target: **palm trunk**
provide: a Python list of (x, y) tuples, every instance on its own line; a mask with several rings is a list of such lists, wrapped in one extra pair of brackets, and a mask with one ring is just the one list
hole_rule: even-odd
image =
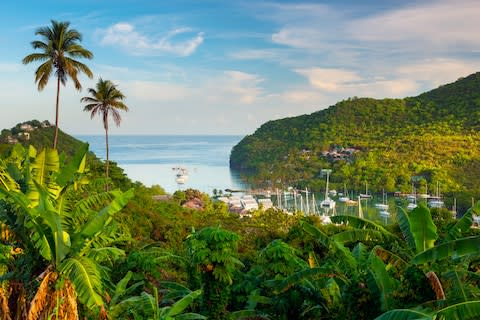
[(60, 85), (60, 77), (57, 77), (57, 88), (56, 105), (56, 109), (55, 128), (54, 141), (53, 145), (53, 149), (56, 149), (57, 147), (58, 133), (58, 129), (59, 111), (59, 103)]
[(105, 121), (105, 130), (106, 148), (106, 186), (106, 190), (108, 193), (109, 189), (109, 180), (108, 182), (109, 176), (109, 153), (108, 134), (108, 118), (106, 123)]

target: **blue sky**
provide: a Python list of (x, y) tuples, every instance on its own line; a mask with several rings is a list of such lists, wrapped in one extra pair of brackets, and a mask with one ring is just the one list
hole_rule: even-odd
[(38, 38), (34, 34), (38, 27), (50, 25), (50, 20), (67, 21), (83, 35), (82, 45), (94, 53), (94, 59), (86, 62), (95, 74), (94, 79), (81, 78), (84, 90), (77, 92), (69, 80), (61, 92), (60, 128), (71, 134), (102, 134), (100, 119), (91, 120), (79, 101), (99, 78), (112, 80), (127, 97), (126, 102), (131, 110), (124, 117), (121, 127), (112, 129), (112, 134), (250, 134), (265, 121), (319, 111), (351, 96), (380, 98), (413, 96), (480, 70), (480, 2), (473, 0), (315, 1), (144, 1), (106, 0), (58, 1), (2, 1), (0, 5), (0, 42), (0, 81), (2, 106), (0, 128), (8, 128), (23, 120), (54, 120), (55, 80), (51, 79), (45, 90), (38, 92), (34, 80), (35, 65), (21, 65), (22, 58), (33, 51), (29, 42)]

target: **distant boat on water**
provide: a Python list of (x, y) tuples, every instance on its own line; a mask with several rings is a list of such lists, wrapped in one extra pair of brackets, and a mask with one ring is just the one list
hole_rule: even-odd
[(372, 195), (368, 193), (368, 185), (366, 181), (365, 186), (365, 193), (360, 193), (360, 198), (364, 199), (368, 199), (372, 197)]
[(325, 198), (320, 204), (321, 207), (327, 209), (334, 209), (336, 205), (335, 201), (329, 197), (329, 192), (328, 188), (329, 184), (329, 175), (331, 172), (331, 170), (327, 169), (325, 169), (321, 171), (322, 174), (326, 174), (326, 181)]
[(439, 182), (437, 182), (437, 185), (436, 196), (432, 197), (429, 198), (428, 205), (431, 208), (440, 208), (444, 207), (444, 203), (441, 199), (439, 186)]
[(184, 167), (175, 167), (171, 169), (175, 171), (176, 171), (176, 177), (175, 179), (176, 183), (180, 185), (185, 184), (188, 179), (189, 175), (188, 174), (188, 169)]
[(346, 186), (346, 184), (344, 184), (344, 191), (341, 197), (338, 198), (338, 201), (344, 203), (345, 203), (350, 200)]
[(378, 209), (382, 211), (384, 211), (388, 210), (389, 207), (386, 200), (386, 194), (383, 189), (382, 194), (382, 203), (376, 203), (375, 206)]

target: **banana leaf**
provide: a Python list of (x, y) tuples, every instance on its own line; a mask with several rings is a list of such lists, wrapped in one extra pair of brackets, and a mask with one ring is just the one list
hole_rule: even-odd
[(436, 225), (433, 222), (430, 211), (425, 204), (421, 203), (416, 208), (412, 210), (409, 216), (410, 226), (410, 230), (413, 236), (415, 242), (416, 252), (419, 253), (424, 251), (433, 247), (435, 242), (438, 237)]
[(480, 318), (480, 301), (469, 301), (456, 304), (445, 308), (437, 312), (436, 313), (436, 319), (455, 320), (472, 320)]
[(480, 236), (474, 236), (470, 237), (454, 240), (436, 246), (418, 254), (410, 261), (414, 264), (421, 264), (433, 262), (442, 259), (448, 258), (455, 259), (469, 255), (476, 254), (480, 254)]
[(412, 250), (416, 250), (415, 240), (413, 235), (411, 231), (410, 220), (408, 215), (405, 210), (401, 207), (397, 207), (397, 215), (396, 217), (403, 235), (407, 243)]
[(370, 241), (384, 241), (384, 236), (380, 231), (369, 229), (355, 229), (353, 230), (348, 230), (331, 236), (332, 240), (342, 243), (357, 242)]
[(399, 285), (399, 281), (390, 276), (387, 271), (385, 265), (381, 259), (376, 255), (372, 252), (370, 256), (370, 260), (369, 271), (371, 275), (374, 280), (379, 293), (380, 297), (381, 306), (383, 311), (390, 309), (394, 302), (393, 292), (397, 289)]

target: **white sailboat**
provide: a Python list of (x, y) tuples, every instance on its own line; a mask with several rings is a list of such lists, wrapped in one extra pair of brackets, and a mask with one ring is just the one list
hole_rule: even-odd
[(346, 184), (344, 184), (344, 191), (342, 196), (338, 198), (338, 201), (344, 203), (350, 200), (346, 186)]
[(176, 177), (175, 179), (176, 183), (180, 185), (186, 183), (187, 180), (189, 176), (188, 175), (188, 169), (184, 167), (176, 167), (172, 169), (178, 173), (176, 173)]
[(368, 193), (368, 184), (369, 183), (365, 182), (365, 192), (364, 194), (360, 193), (360, 198), (364, 199), (368, 199), (372, 197), (372, 195)]
[(325, 198), (320, 204), (321, 207), (327, 209), (331, 209), (335, 208), (336, 204), (334, 200), (329, 197), (329, 193), (328, 189), (329, 183), (329, 175), (331, 172), (332, 171), (328, 169), (324, 169), (320, 171), (323, 175), (324, 172), (326, 175), (326, 181)]
[(376, 203), (375, 206), (378, 209), (382, 211), (384, 211), (388, 210), (389, 207), (386, 200), (386, 194), (383, 189), (382, 194), (382, 203)]
[(416, 194), (416, 190), (413, 186), (413, 193), (411, 198), (406, 198), (410, 201), (407, 206), (407, 210), (410, 211), (416, 208), (417, 206), (417, 199)]
[(430, 199), (428, 202), (428, 206), (431, 208), (440, 208), (444, 207), (444, 203), (441, 199), (440, 195), (439, 182), (437, 182), (437, 186), (436, 195), (435, 197), (430, 197)]

